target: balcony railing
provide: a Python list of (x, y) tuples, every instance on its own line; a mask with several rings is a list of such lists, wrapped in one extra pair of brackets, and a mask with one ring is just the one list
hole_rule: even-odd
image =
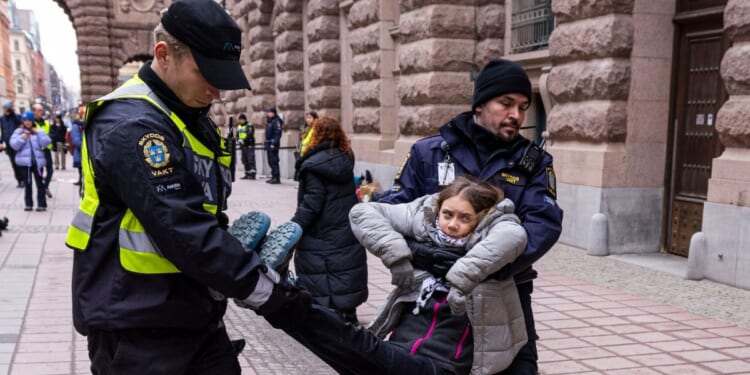
[(511, 45), (512, 53), (519, 53), (532, 51), (546, 48), (548, 45), (548, 39), (554, 27), (554, 19), (551, 7), (551, 0), (513, 0), (511, 27)]

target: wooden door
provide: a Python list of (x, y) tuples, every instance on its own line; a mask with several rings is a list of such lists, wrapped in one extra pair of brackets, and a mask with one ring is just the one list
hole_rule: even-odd
[(723, 149), (716, 132), (716, 114), (726, 100), (727, 96), (720, 73), (720, 63), (727, 46), (726, 39), (723, 34), (722, 21), (714, 18), (709, 22), (704, 21), (680, 26), (675, 61), (677, 72), (676, 93), (673, 105), (674, 113), (669, 211), (670, 215), (666, 248), (668, 252), (687, 257), (691, 236), (702, 229), (703, 204), (707, 195), (708, 181), (711, 175), (712, 159), (720, 155)]

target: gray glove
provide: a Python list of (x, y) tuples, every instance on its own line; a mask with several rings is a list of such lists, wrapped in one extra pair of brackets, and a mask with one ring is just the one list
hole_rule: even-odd
[(447, 299), (450, 309), (452, 314), (457, 316), (462, 315), (466, 313), (466, 297), (464, 293), (459, 289), (455, 287), (451, 287), (448, 294)]
[(414, 269), (409, 259), (403, 259), (395, 263), (390, 267), (390, 271), (392, 276), (391, 284), (397, 286), (401, 288), (408, 288), (412, 286), (415, 282), (414, 275)]

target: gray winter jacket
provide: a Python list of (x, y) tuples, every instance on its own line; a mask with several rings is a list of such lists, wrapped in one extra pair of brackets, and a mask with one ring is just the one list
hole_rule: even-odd
[[(453, 265), (446, 277), (449, 282), (467, 295), (467, 313), (472, 326), (474, 346), (472, 374), (493, 374), (506, 368), (527, 340), (526, 328), (517, 290), (512, 278), (505, 280), (484, 279), (512, 261), (522, 253), (526, 245), (527, 235), (514, 211), (514, 204), (506, 198), (491, 212), (482, 219), (467, 243), (468, 252)], [(421, 241), (434, 241), (436, 230), (435, 194), (422, 197), (405, 204), (362, 203), (355, 205), (350, 212), (350, 220), (354, 235), (368, 250), (381, 259), (385, 266), (389, 268), (399, 260), (411, 258), (411, 252), (403, 237), (411, 237)], [(419, 288), (423, 279), (430, 275), (418, 269), (414, 274), (417, 281), (411, 290), (394, 289), (384, 305), (380, 307), (376, 316), (369, 328), (381, 338), (391, 331), (404, 309), (404, 302), (414, 302), (419, 293)]]

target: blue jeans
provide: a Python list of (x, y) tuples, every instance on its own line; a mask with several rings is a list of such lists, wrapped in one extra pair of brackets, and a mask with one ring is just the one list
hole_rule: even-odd
[(333, 310), (314, 304), (311, 309), (307, 318), (301, 328), (285, 331), (292, 337), (310, 350), (340, 374), (384, 375), (388, 374), (431, 375), (446, 375), (450, 373), (439, 367), (431, 358), (418, 355), (412, 355), (406, 350), (379, 339), (372, 333), (366, 329), (348, 324)]
[(32, 179), (36, 185), (37, 191), (38, 208), (46, 208), (47, 206), (45, 192), (46, 188), (43, 181), (40, 168), (18, 166), (19, 170), (25, 183), (25, 206), (28, 208), (32, 208), (34, 203), (33, 201), (32, 186)]

